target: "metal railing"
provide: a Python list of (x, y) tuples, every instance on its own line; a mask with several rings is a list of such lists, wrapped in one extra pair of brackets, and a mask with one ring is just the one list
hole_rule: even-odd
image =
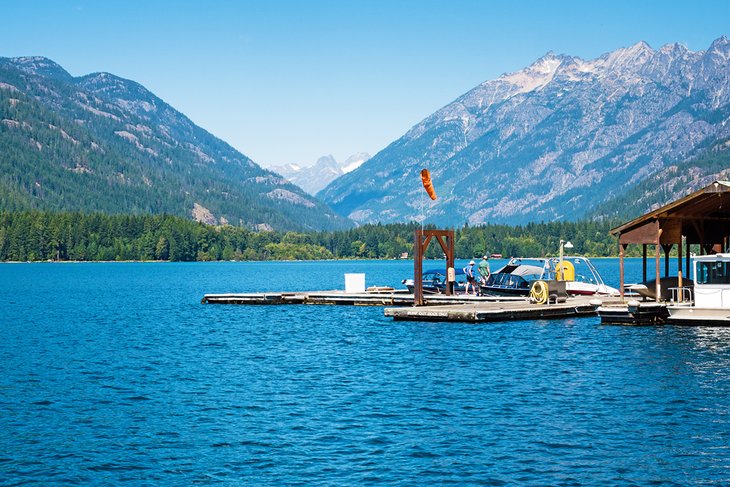
[(689, 305), (693, 303), (693, 287), (681, 286), (683, 287), (673, 287), (669, 288), (671, 293), (671, 297), (670, 302), (675, 303), (681, 303)]

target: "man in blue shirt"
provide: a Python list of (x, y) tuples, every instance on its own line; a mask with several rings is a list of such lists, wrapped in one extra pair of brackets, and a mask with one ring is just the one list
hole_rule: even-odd
[[(466, 295), (471, 294), (477, 295), (477, 287), (476, 278), (474, 270), (475, 263), (472, 259), (467, 266), (463, 270), (466, 276), (467, 280), (465, 291)], [(468, 292), (472, 286), (473, 293)]]

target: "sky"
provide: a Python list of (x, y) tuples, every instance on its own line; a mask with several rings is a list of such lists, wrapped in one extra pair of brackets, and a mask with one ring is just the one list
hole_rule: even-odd
[(46, 56), (75, 76), (104, 71), (138, 82), (202, 127), (265, 167), (290, 163), (312, 165), (320, 156), (331, 154), (340, 162), (355, 152), (378, 153), (427, 116), (483, 82), (526, 67), (549, 51), (591, 59), (642, 40), (655, 48), (676, 41), (695, 51), (706, 49), (715, 38), (730, 34), (730, 0), (622, 1), (355, 0), (171, 1), (1, 0), (0, 57)]

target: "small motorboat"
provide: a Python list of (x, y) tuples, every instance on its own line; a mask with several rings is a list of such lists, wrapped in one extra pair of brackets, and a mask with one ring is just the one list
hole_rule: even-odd
[(527, 296), (534, 282), (543, 279), (545, 263), (545, 259), (511, 259), (506, 265), (497, 271), (490, 274), (486, 282), (481, 284), (480, 288), (481, 294), (490, 294), (512, 296)]
[(597, 270), (587, 258), (578, 256), (565, 256), (562, 261), (558, 258), (532, 259), (513, 258), (502, 268), (491, 274), (485, 283), (481, 285), (481, 292), (486, 294), (528, 296), (534, 282), (540, 280), (560, 280), (566, 282), (566, 292), (571, 295), (619, 295), (619, 290), (606, 285)]
[[(598, 271), (590, 260), (584, 257), (576, 256), (564, 257), (563, 266), (567, 266), (562, 279), (566, 281), (566, 289), (569, 295), (595, 295), (616, 296), (620, 294), (619, 290), (606, 284)], [(553, 269), (558, 269), (560, 264), (558, 258), (553, 258), (549, 260)], [(556, 273), (560, 279), (559, 269)]]
[[(431, 269), (423, 272), (422, 277), (423, 292), (429, 294), (446, 294), (447, 274), (446, 269)], [(454, 293), (465, 293), (466, 277), (463, 269), (455, 269), (456, 282), (454, 284)], [(409, 292), (413, 293), (415, 288), (414, 279), (406, 279), (401, 282), (408, 288)]]

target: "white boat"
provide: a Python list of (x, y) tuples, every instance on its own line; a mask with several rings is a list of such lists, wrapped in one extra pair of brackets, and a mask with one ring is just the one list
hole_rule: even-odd
[(534, 259), (513, 258), (502, 268), (491, 274), (489, 278), (481, 287), (482, 292), (491, 294), (504, 295), (528, 295), (533, 283), (538, 280), (561, 280), (566, 282), (566, 292), (571, 295), (619, 295), (619, 290), (610, 286), (606, 285), (596, 268), (589, 259), (579, 256), (565, 256), (561, 264), (560, 258)]
[[(564, 257), (563, 265), (570, 264), (566, 269), (564, 279), (566, 282), (566, 290), (568, 294), (577, 295), (611, 295), (615, 296), (620, 294), (619, 290), (613, 287), (606, 285), (601, 276), (590, 260), (584, 257), (576, 256)], [(550, 259), (552, 268), (557, 269), (561, 263), (558, 258)], [(572, 272), (572, 276), (569, 275), (568, 271)]]
[[(726, 253), (702, 256), (693, 258), (694, 287), (675, 288), (675, 297), (667, 307), (669, 313), (668, 322), (678, 324), (705, 325), (730, 325), (730, 254)], [(680, 292), (682, 298), (680, 302)]]

